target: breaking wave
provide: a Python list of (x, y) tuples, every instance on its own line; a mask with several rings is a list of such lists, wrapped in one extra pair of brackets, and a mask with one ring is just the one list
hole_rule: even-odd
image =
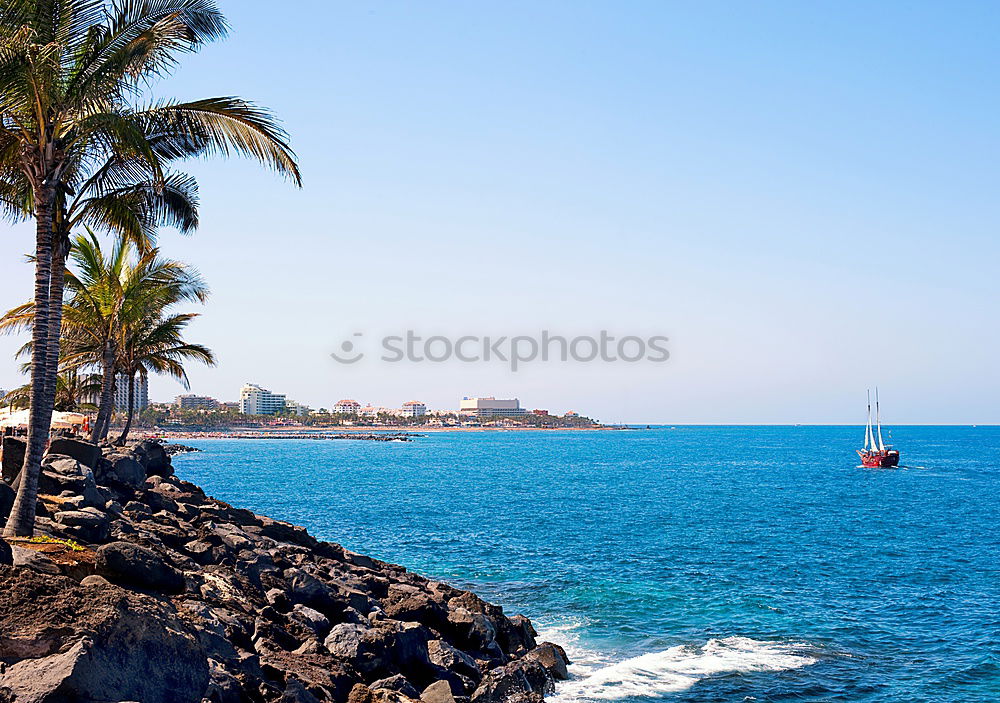
[[(800, 668), (814, 663), (818, 659), (805, 644), (758, 640), (733, 636), (708, 640), (704, 645), (684, 645), (645, 654), (618, 662), (601, 664), (598, 657), (577, 647), (571, 637), (567, 653), (574, 663), (571, 667), (572, 679), (558, 684), (554, 695), (550, 700), (556, 703), (567, 703), (655, 697), (688, 689), (704, 678), (723, 673), (775, 672)], [(559, 627), (544, 633), (564, 637), (572, 632)]]

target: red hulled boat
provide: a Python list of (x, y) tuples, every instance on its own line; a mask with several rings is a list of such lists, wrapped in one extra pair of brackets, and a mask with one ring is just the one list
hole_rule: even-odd
[(857, 451), (864, 467), (869, 468), (889, 468), (898, 466), (900, 456), (898, 451), (889, 446), (885, 445), (882, 438), (878, 394), (876, 388), (876, 428), (873, 433), (871, 413), (870, 392), (868, 402), (868, 417), (866, 427), (865, 443), (863, 449)]

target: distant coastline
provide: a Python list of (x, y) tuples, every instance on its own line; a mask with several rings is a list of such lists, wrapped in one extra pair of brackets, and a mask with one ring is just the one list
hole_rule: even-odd
[(544, 427), (524, 426), (502, 427), (489, 426), (441, 427), (409, 427), (401, 432), (399, 427), (338, 427), (333, 430), (302, 425), (304, 426), (283, 426), (279, 428), (237, 428), (192, 430), (142, 430), (136, 433), (137, 437), (145, 439), (162, 439), (170, 441), (188, 439), (282, 439), (304, 435), (324, 435), (324, 438), (335, 439), (339, 435), (403, 435), (416, 436), (433, 433), (466, 432), (508, 432), (605, 431), (638, 429), (634, 427), (601, 425), (569, 427)]

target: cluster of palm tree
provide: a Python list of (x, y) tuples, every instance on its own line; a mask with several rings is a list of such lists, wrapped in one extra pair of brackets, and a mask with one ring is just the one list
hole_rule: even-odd
[[(101, 378), (99, 374), (86, 372), (76, 368), (67, 368), (56, 376), (54, 411), (87, 411), (96, 409), (95, 401), (101, 389)], [(30, 407), (30, 383), (8, 392), (0, 401), (0, 406), (13, 409), (24, 409)], [(24, 350), (29, 351), (26, 344)]]
[[(31, 305), (31, 346), (28, 443), (17, 495), (3, 535), (30, 536), (33, 531), (40, 463), (47, 444), (61, 364), (85, 352), (73, 346), (84, 339), (74, 321), (67, 320), (66, 351), (61, 350), (63, 318), (73, 307), (63, 305), (67, 286), (74, 300), (80, 291), (66, 271), (67, 257), (83, 240), (73, 233), (84, 226), (119, 237), (141, 257), (150, 255), (158, 228), (165, 225), (189, 232), (197, 227), (197, 187), (193, 178), (172, 168), (179, 159), (235, 153), (253, 158), (299, 184), (299, 170), (285, 134), (268, 111), (236, 97), (223, 97), (189, 101), (148, 99), (150, 87), (172, 70), (182, 56), (227, 33), (227, 23), (213, 0), (4, 0), (0, 8), (0, 208), (9, 219), (32, 218), (35, 225), (33, 299)], [(114, 389), (107, 369), (140, 375), (143, 368), (176, 373), (179, 357), (143, 366), (113, 346), (127, 343), (122, 336), (102, 349), (103, 399)], [(186, 319), (156, 318), (167, 326), (150, 344), (159, 344), (186, 325)]]
[[(99, 442), (107, 438), (114, 409), (116, 384), (122, 378), (128, 384), (127, 418), (124, 429), (115, 443), (125, 444), (135, 413), (135, 381), (152, 373), (166, 374), (179, 380), (185, 388), (190, 387), (183, 361), (195, 360), (215, 364), (213, 353), (203, 345), (184, 342), (183, 331), (196, 313), (172, 313), (171, 306), (186, 300), (204, 301), (208, 291), (196, 270), (182, 263), (163, 258), (155, 247), (141, 252), (127, 239), (118, 237), (110, 254), (105, 254), (96, 236), (89, 229), (87, 235), (77, 235), (71, 243), (71, 260), (76, 265), (65, 273), (66, 300), (63, 305), (59, 364), (62, 371), (57, 377), (56, 410), (60, 400), (59, 380), (63, 379), (64, 397), (72, 389), (72, 397), (80, 404), (96, 405), (98, 413), (91, 431), (91, 441)], [(35, 313), (33, 303), (28, 302), (7, 312), (0, 320), (0, 333), (32, 328)], [(12, 392), (17, 397), (28, 399), (31, 390), (29, 385)], [(21, 354), (31, 356), (32, 342), (22, 346)], [(64, 381), (76, 380), (72, 387)]]

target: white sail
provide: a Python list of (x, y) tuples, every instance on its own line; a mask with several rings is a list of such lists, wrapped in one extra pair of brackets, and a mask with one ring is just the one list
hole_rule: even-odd
[(876, 417), (877, 435), (878, 442), (877, 446), (880, 451), (885, 451), (885, 446), (883, 440), (881, 431), (880, 412), (878, 394), (878, 389), (876, 389)]

